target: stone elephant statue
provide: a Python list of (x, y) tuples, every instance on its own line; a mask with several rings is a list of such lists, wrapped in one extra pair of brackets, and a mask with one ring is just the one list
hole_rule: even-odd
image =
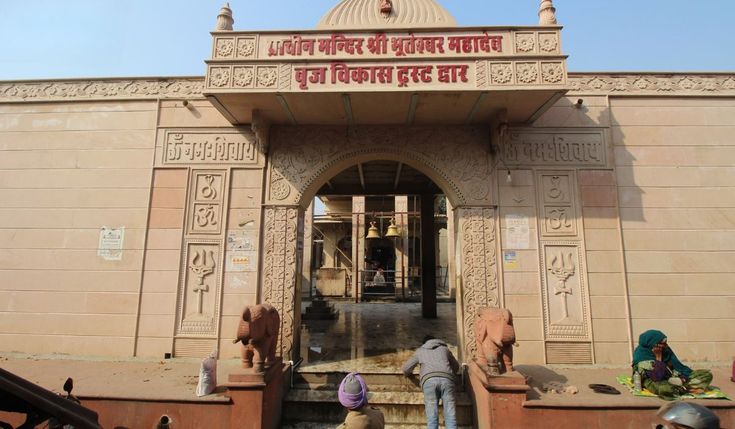
[(266, 304), (261, 304), (253, 306), (246, 306), (243, 310), (237, 333), (237, 338), (233, 343), (242, 342), (242, 368), (254, 368), (254, 372), (264, 372), (265, 368), (271, 366), (275, 361), (275, 356), (280, 325), (280, 318), (278, 312), (273, 306)]
[[(513, 349), (516, 339), (511, 312), (507, 309), (486, 307), (479, 310), (475, 323), (474, 328), (477, 345), (477, 363), (481, 366), (487, 366), (490, 373), (496, 375), (508, 371), (513, 371)], [(500, 357), (502, 354), (502, 362)]]

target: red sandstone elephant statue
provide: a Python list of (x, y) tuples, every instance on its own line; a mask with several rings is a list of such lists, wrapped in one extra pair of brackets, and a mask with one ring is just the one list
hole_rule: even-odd
[[(508, 371), (513, 371), (513, 346), (516, 339), (511, 313), (508, 309), (487, 307), (479, 310), (474, 326), (475, 336), (477, 343), (477, 363), (481, 366), (487, 366), (490, 373), (495, 375)], [(501, 365), (501, 353), (504, 369)]]
[(254, 368), (255, 372), (261, 373), (266, 368), (274, 364), (277, 343), (280, 326), (280, 318), (277, 311), (273, 306), (266, 304), (247, 306), (242, 310), (242, 318), (239, 323), (237, 334), (237, 338), (233, 343), (242, 342), (242, 368)]

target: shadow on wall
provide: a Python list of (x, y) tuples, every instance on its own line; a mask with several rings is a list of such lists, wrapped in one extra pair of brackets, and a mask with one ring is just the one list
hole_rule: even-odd
[(543, 392), (543, 384), (551, 382), (566, 383), (569, 378), (541, 365), (514, 365), (514, 369), (526, 377), (527, 383), (531, 389), (527, 394), (527, 399), (531, 400), (540, 399), (540, 392)]
[(615, 166), (615, 180), (618, 199), (617, 204), (621, 223), (627, 221), (646, 222), (643, 207), (643, 189), (637, 185), (635, 174), (635, 167), (637, 159), (628, 149), (630, 142), (626, 142), (626, 136), (610, 107), (610, 102), (608, 97), (608, 107), (600, 113), (598, 120), (601, 120), (603, 115), (608, 117), (610, 124), (609, 141), (610, 151), (612, 156), (609, 162)]

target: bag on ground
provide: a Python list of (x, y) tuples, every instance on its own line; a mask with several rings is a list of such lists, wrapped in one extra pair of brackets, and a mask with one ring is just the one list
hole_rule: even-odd
[(199, 378), (196, 393), (199, 397), (211, 394), (216, 388), (216, 363), (217, 365), (216, 356), (216, 352), (212, 352), (207, 358), (203, 359), (200, 367)]

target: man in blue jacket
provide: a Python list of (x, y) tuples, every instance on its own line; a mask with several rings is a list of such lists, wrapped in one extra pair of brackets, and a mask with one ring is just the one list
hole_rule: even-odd
[(444, 407), (445, 429), (456, 429), (455, 375), (459, 370), (460, 365), (448, 348), (446, 343), (428, 334), (423, 340), (423, 344), (403, 366), (402, 371), (407, 376), (411, 375), (416, 365), (420, 365), (420, 381), (424, 396), (428, 429), (438, 429), (439, 425), (438, 408), (440, 398)]

